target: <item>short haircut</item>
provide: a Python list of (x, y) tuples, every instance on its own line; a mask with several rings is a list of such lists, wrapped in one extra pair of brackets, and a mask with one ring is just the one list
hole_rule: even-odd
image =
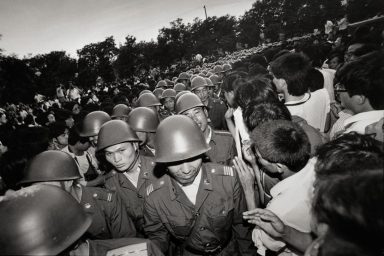
[(351, 97), (355, 95), (363, 95), (368, 99), (372, 107), (376, 110), (384, 110), (384, 51), (377, 51), (354, 61), (349, 62), (337, 71), (335, 77), (335, 82), (343, 85), (347, 91), (349, 96)]
[(274, 60), (271, 64), (271, 70), (274, 76), (279, 79), (283, 79), (286, 81), (288, 89), (288, 93), (294, 96), (300, 96), (308, 91), (308, 86), (305, 82), (306, 75), (310, 67), (310, 63), (308, 58), (304, 54), (298, 53), (288, 53), (281, 56)]
[(359, 255), (363, 256), (372, 255), (380, 255), (382, 252), (382, 240), (384, 233), (384, 224), (382, 212), (382, 204), (384, 200), (383, 181), (383, 168), (375, 169), (366, 168), (363, 172), (356, 176), (345, 176), (334, 179), (326, 186), (321, 187), (315, 195), (312, 208), (314, 215), (319, 223), (326, 223), (329, 227), (323, 239), (324, 239), (320, 249), (323, 255), (340, 255), (341, 250), (344, 255)]
[(258, 103), (253, 102), (243, 111), (243, 115), (244, 121), (249, 131), (251, 131), (258, 126), (266, 122), (274, 120), (284, 120), (291, 121), (292, 119), (290, 112), (284, 104), (278, 101), (266, 101)]
[(221, 86), (221, 89), (225, 92), (229, 92), (233, 91), (246, 79), (248, 75), (246, 72), (240, 71), (233, 71), (230, 73), (224, 78), (223, 83)]
[(316, 174), (319, 182), (324, 180), (326, 185), (328, 184), (328, 180), (333, 177), (358, 174), (362, 172), (366, 169), (373, 169), (382, 168), (384, 165), (384, 156), (382, 148), (382, 144), (373, 139), (370, 135), (362, 135), (354, 132), (343, 135), (321, 146), (317, 150), (317, 161), (315, 167)]
[(240, 80), (239, 85), (235, 91), (235, 102), (238, 106), (244, 110), (246, 109), (248, 105), (252, 102), (258, 102), (278, 100), (276, 91), (274, 86), (269, 79), (262, 76), (257, 76), (248, 80)]
[(251, 134), (251, 138), (254, 143), (253, 147), (254, 151), (258, 150), (262, 157), (267, 160), (274, 163), (280, 163), (286, 165), (291, 171), (296, 172), (300, 171), (307, 163), (310, 156), (310, 142), (304, 130), (298, 125), (290, 121), (282, 120), (274, 120), (262, 124), (254, 129)]
[(308, 72), (306, 78), (306, 84), (308, 85), (310, 92), (313, 92), (320, 89), (324, 88), (324, 77), (322, 73), (318, 70), (315, 68), (311, 68)]

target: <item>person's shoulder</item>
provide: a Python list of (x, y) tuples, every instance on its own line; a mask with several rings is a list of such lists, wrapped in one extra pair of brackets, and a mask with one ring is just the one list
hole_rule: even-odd
[(112, 191), (104, 188), (92, 187), (83, 187), (84, 191), (85, 191), (91, 195), (95, 200), (107, 202), (113, 202), (115, 198), (115, 193)]
[(163, 175), (163, 177), (153, 182), (149, 185), (148, 185), (146, 189), (146, 193), (147, 197), (150, 196), (154, 196), (154, 194), (158, 194), (154, 192), (157, 191), (159, 191), (167, 187), (167, 183), (168, 184), (166, 179)]
[(235, 171), (233, 167), (225, 165), (214, 163), (204, 163), (205, 168), (208, 173), (214, 176), (233, 177), (235, 177)]

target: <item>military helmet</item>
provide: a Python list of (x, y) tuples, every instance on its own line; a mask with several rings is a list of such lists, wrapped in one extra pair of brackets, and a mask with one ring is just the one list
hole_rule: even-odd
[(149, 93), (153, 93), (149, 90), (147, 89), (142, 90), (139, 94), (139, 98), (142, 94)]
[(101, 128), (99, 133), (96, 151), (104, 149), (108, 147), (125, 142), (138, 142), (140, 141), (136, 134), (129, 125), (125, 122), (121, 120), (112, 120), (105, 123)]
[(79, 239), (84, 234), (91, 224), (92, 220), (90, 216), (86, 214), (81, 205), (70, 194), (55, 186), (38, 184), (25, 188), (19, 190), (10, 195), (5, 196), (0, 203), (0, 246), (2, 255), (57, 255), (66, 249)]
[(185, 72), (181, 72), (178, 77), (177, 80), (177, 81), (182, 80), (189, 80), (189, 75)]
[(183, 115), (173, 115), (163, 120), (159, 125), (157, 129), (155, 146), (156, 154), (155, 158), (156, 162), (163, 163), (182, 161), (202, 154), (211, 149), (206, 142), (203, 134), (200, 129), (194, 121), (188, 117)]
[(127, 105), (123, 104), (117, 104), (113, 109), (113, 111), (111, 117), (114, 118), (120, 117), (124, 117), (128, 116), (131, 110)]
[(167, 86), (167, 82), (164, 80), (160, 80), (157, 84), (155, 88), (166, 88)]
[(153, 94), (155, 95), (157, 99), (160, 99), (163, 91), (165, 90), (162, 88), (157, 88), (153, 90)]
[(175, 98), (176, 94), (176, 91), (173, 89), (167, 89), (163, 91), (161, 98), (163, 99), (168, 97), (173, 98)]
[(111, 120), (111, 118), (106, 112), (102, 111), (93, 111), (86, 115), (83, 121), (83, 125), (82, 130), (79, 134), (83, 137), (88, 137), (95, 136), (97, 135), (99, 131), (101, 126), (106, 122), (110, 120)]
[(223, 82), (221, 81), (220, 81), (219, 77), (217, 75), (213, 75), (208, 78), (212, 81), (213, 85), (221, 84)]
[(154, 94), (152, 93), (145, 93), (140, 96), (137, 101), (137, 106), (141, 107), (145, 107), (160, 106), (161, 104)]
[(226, 72), (231, 70), (232, 68), (230, 64), (227, 63), (223, 65), (223, 72)]
[(206, 81), (208, 85), (208, 87), (215, 87), (215, 86), (209, 78), (205, 78)]
[(178, 99), (183, 95), (187, 93), (192, 93), (190, 91), (184, 90), (186, 91), (181, 91), (177, 93), (175, 98), (175, 102), (177, 102)]
[(158, 117), (156, 112), (153, 110), (149, 108), (143, 107), (138, 107), (134, 109), (133, 109), (129, 115), (128, 118), (128, 123), (130, 126), (134, 131), (145, 132), (156, 132), (157, 127), (159, 123)]
[(208, 85), (206, 81), (203, 77), (199, 76), (198, 76), (194, 78), (191, 83), (191, 87), (192, 87), (191, 89), (192, 91), (200, 87), (204, 87), (208, 86)]
[(73, 180), (81, 178), (77, 165), (74, 159), (68, 154), (64, 152), (55, 150), (48, 150), (40, 153), (30, 160), (27, 165), (24, 171), (24, 178), (18, 183), (25, 184), (38, 182), (51, 181), (62, 181)]
[(193, 93), (188, 93), (181, 95), (176, 102), (175, 107), (175, 111), (177, 114), (181, 114), (186, 111), (193, 108), (198, 107), (205, 107), (205, 106), (197, 95)]
[(224, 72), (223, 71), (223, 67), (221, 65), (217, 65), (213, 68), (213, 72), (217, 74), (220, 73)]
[(177, 92), (175, 93), (177, 93), (181, 91), (185, 91), (186, 90), (186, 86), (182, 83), (178, 83), (176, 84), (175, 85), (173, 89)]

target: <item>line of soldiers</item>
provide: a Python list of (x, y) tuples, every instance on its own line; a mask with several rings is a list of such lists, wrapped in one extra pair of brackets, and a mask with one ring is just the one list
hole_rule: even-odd
[[(251, 240), (251, 227), (242, 219), (242, 212), (246, 211), (246, 202), (236, 171), (229, 166), (235, 155), (234, 140), (228, 131), (218, 131), (214, 125), (226, 111), (226, 106), (219, 98), (208, 92), (209, 84), (205, 78), (196, 75), (189, 83), (182, 79), (186, 74), (180, 74), (180, 83), (175, 85), (175, 89), (163, 90), (160, 100), (151, 92), (143, 92), (139, 97), (133, 110), (123, 104), (116, 105), (111, 116), (102, 111), (94, 111), (85, 116), (80, 135), (91, 142), (102, 173), (102, 185), (98, 187), (83, 186), (77, 181), (84, 176), (71, 156), (64, 152), (51, 150), (42, 152), (29, 161), (24, 173), (24, 178), (20, 183), (24, 188), (12, 195), (3, 197), (0, 203), (0, 218), (6, 227), (0, 231), (0, 248), (2, 254), (50, 254), (69, 253), (73, 255), (110, 255), (114, 252), (133, 250), (130, 246), (140, 244), (144, 245), (147, 255), (254, 255), (255, 249)], [(28, 236), (15, 236), (11, 230), (18, 228)], [(6, 204), (15, 205), (13, 211), (4, 209)], [(24, 199), (30, 202), (18, 208)], [(39, 218), (39, 212), (45, 209), (45, 213)], [(181, 90), (190, 87), (192, 92)], [(9, 243), (12, 236), (14, 241)]]

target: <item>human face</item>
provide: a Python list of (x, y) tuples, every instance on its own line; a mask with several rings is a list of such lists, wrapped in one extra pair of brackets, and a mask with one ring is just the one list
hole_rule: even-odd
[(206, 131), (208, 124), (207, 116), (205, 110), (201, 107), (196, 107), (183, 112), (182, 114), (187, 116), (190, 118), (198, 125), (202, 132)]
[(53, 114), (49, 114), (47, 117), (49, 123), (53, 123), (57, 120), (55, 120), (55, 116)]
[(68, 145), (68, 136), (69, 132), (68, 129), (65, 129), (64, 133), (59, 135), (56, 139), (57, 139), (57, 141), (60, 145), (64, 146)]
[(355, 106), (353, 96), (351, 98), (349, 95), (343, 84), (337, 83), (335, 86), (335, 90), (337, 99), (339, 99), (343, 108), (348, 109), (355, 113)]
[(228, 105), (232, 107), (234, 104), (234, 92), (232, 91), (228, 92), (224, 92), (224, 95), (226, 100), (228, 104)]
[(337, 69), (338, 65), (339, 67), (340, 62), (338, 57), (334, 57), (329, 61), (329, 65), (328, 65), (330, 69)]
[(7, 118), (6, 114), (2, 113), (0, 117), (0, 124), (6, 124), (7, 122)]
[(265, 171), (272, 175), (280, 175), (282, 174), (282, 170), (278, 164), (274, 163), (271, 162), (263, 158), (258, 150), (256, 148), (256, 154), (255, 154), (257, 158), (258, 163), (263, 167)]
[(109, 163), (113, 165), (116, 170), (122, 172), (126, 171), (131, 164), (132, 164), (135, 159), (136, 153), (136, 145), (135, 147), (133, 143), (128, 142), (124, 142), (119, 144), (108, 147), (105, 150), (105, 155), (106, 159)]
[(68, 117), (70, 118), (65, 119), (66, 126), (69, 128), (71, 128), (74, 124), (74, 120), (72, 116)]
[(163, 104), (166, 109), (172, 112), (174, 111), (174, 104), (175, 106), (174, 98), (168, 97), (164, 99), (164, 104)]
[(195, 89), (194, 92), (200, 99), (203, 103), (206, 102), (207, 102), (209, 96), (208, 91), (206, 87), (199, 87)]
[(344, 56), (344, 61), (347, 62), (351, 61), (355, 59), (356, 59), (356, 55), (355, 54), (356, 50), (363, 46), (363, 44), (357, 43), (355, 44), (353, 44), (348, 47), (346, 52)]
[(90, 140), (91, 145), (95, 147), (97, 145), (98, 139), (98, 135), (93, 136), (89, 137), (89, 142)]
[(172, 164), (167, 167), (169, 172), (170, 176), (174, 179), (180, 184), (184, 186), (189, 185), (193, 183), (201, 168), (202, 160), (202, 158), (193, 158), (195, 159), (187, 160), (183, 161)]
[(77, 104), (76, 103), (73, 107), (72, 112), (75, 116), (76, 115), (80, 113), (80, 106)]

